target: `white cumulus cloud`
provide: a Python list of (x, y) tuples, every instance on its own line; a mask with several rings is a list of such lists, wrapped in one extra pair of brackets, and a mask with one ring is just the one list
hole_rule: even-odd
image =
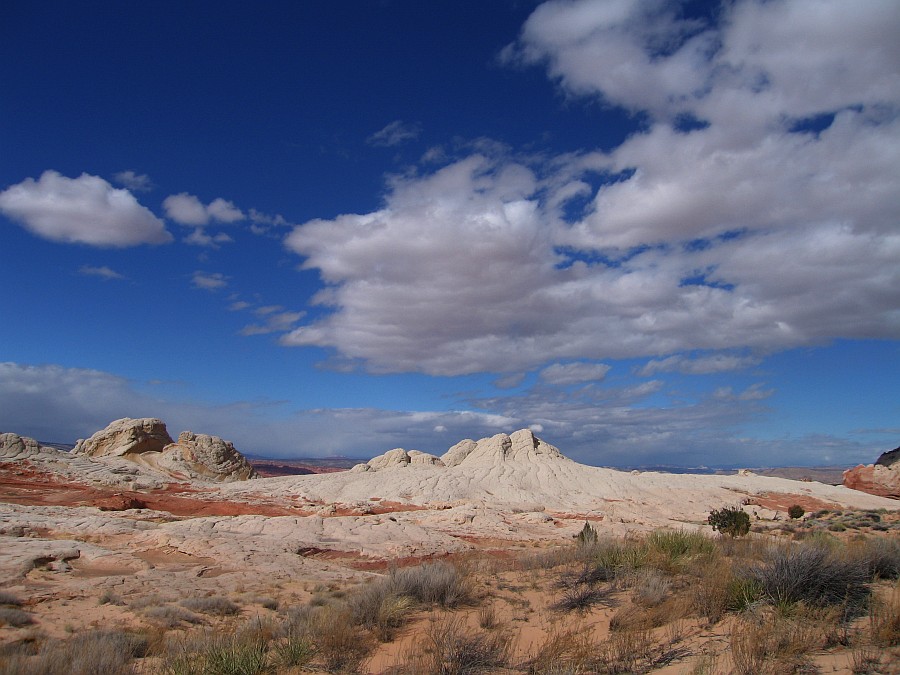
[(175, 195), (170, 195), (164, 200), (163, 204), (167, 217), (183, 225), (203, 226), (208, 224), (212, 221), (223, 223), (231, 223), (246, 219), (245, 214), (231, 202), (220, 198), (215, 199), (209, 205), (204, 205), (198, 197), (187, 193), (182, 193)]
[(0, 195), (0, 212), (21, 224), (34, 234), (50, 241), (84, 244), (101, 247), (128, 247), (143, 244), (162, 244), (172, 241), (172, 237), (161, 220), (148, 209), (140, 204), (128, 190), (115, 188), (102, 178), (84, 173), (77, 178), (68, 178), (53, 170), (47, 170), (36, 180), (29, 178), (4, 190)]
[[(894, 65), (900, 61), (900, 4), (875, 0), (862, 6), (833, 0), (738, 0), (711, 18), (683, 18), (677, 5), (655, 1), (604, 1), (546, 2), (533, 13), (506, 59), (543, 65), (568, 93), (619, 105), (646, 116), (647, 125), (615, 149), (552, 157), (516, 157), (495, 145), (434, 170), (410, 172), (392, 181), (380, 210), (303, 223), (284, 240), (327, 285), (313, 300), (326, 311), (282, 338), (283, 345), (330, 347), (376, 371), (418, 371), (442, 376), (477, 372), (522, 373), (549, 363), (652, 357), (644, 371), (719, 372), (753, 365), (749, 357), (734, 357), (848, 338), (900, 338), (900, 233), (895, 226), (900, 209), (900, 75)], [(679, 354), (704, 352), (692, 361)]]

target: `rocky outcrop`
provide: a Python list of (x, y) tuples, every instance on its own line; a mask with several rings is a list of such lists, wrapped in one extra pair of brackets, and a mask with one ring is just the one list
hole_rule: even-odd
[(357, 473), (361, 472), (376, 471), (393, 467), (405, 467), (409, 465), (422, 465), (443, 466), (441, 459), (433, 455), (416, 450), (407, 451), (401, 448), (395, 448), (381, 455), (374, 457), (366, 463), (355, 466), (350, 470)]
[(79, 439), (72, 453), (95, 457), (136, 455), (148, 452), (160, 452), (168, 445), (173, 443), (164, 423), (157, 418), (143, 418), (139, 419), (123, 418), (112, 422), (105, 428), (95, 433), (88, 439)]
[(58, 456), (63, 456), (62, 452), (54, 448), (46, 446), (41, 446), (39, 442), (32, 438), (19, 436), (14, 433), (2, 433), (0, 436), (0, 461), (16, 461), (24, 459), (43, 458)]
[(873, 465), (861, 465), (843, 472), (843, 486), (880, 496), (900, 499), (900, 447), (893, 450), (883, 453)]
[(257, 474), (245, 457), (237, 451), (232, 443), (215, 436), (184, 431), (179, 435), (178, 442), (166, 446), (157, 460), (157, 465), (174, 473), (185, 473), (190, 478), (227, 482), (257, 478)]
[(236, 450), (233, 444), (218, 437), (186, 431), (180, 434), (177, 443), (172, 440), (163, 421), (155, 418), (130, 419), (124, 418), (113, 422), (87, 439), (78, 441), (73, 452), (97, 460), (125, 459), (137, 465), (179, 480), (203, 480), (221, 482), (228, 482), (259, 477), (243, 455)]
[(441, 459), (445, 465), (452, 466), (479, 464), (496, 464), (510, 462), (528, 463), (526, 462), (566, 459), (558, 449), (536, 437), (530, 429), (522, 429), (510, 435), (500, 434), (474, 442), (468, 439), (453, 446)]

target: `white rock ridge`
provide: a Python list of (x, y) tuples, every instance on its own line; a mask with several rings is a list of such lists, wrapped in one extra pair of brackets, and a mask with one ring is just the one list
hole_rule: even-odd
[(144, 418), (138, 419), (124, 418), (112, 422), (104, 429), (97, 432), (88, 439), (78, 441), (73, 452), (101, 461), (107, 458), (123, 458), (143, 467), (182, 480), (202, 480), (220, 482), (240, 481), (259, 477), (243, 455), (235, 449), (233, 444), (218, 437), (186, 431), (180, 434), (177, 443), (172, 440), (163, 422), (155, 418)]

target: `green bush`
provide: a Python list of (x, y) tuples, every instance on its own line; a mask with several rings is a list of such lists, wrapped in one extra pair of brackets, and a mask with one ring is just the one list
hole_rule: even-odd
[(739, 507), (726, 507), (719, 510), (713, 510), (708, 517), (708, 523), (717, 531), (735, 537), (745, 536), (750, 531), (750, 516)]
[(799, 519), (806, 513), (802, 506), (796, 504), (791, 506), (788, 510), (788, 516), (792, 519)]

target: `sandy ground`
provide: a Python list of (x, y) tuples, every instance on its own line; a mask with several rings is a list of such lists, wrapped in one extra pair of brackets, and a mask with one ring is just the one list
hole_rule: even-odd
[[(255, 617), (280, 616), (269, 605), (283, 608), (303, 604), (322, 592), (342, 593), (394, 567), (437, 559), (480, 560), (476, 577), (486, 604), (494, 608), (497, 622), (515, 633), (515, 657), (522, 661), (552, 634), (574, 628), (603, 639), (613, 607), (563, 617), (548, 607), (559, 598), (551, 580), (514, 562), (537, 551), (568, 545), (587, 520), (605, 535), (623, 536), (662, 527), (710, 530), (705, 521), (710, 509), (742, 504), (758, 525), (784, 521), (786, 508), (797, 503), (807, 509), (898, 509), (900, 503), (840, 487), (752, 475), (728, 476), (622, 472), (579, 465), (565, 458), (538, 454), (513, 461), (485, 454), (455, 466), (409, 465), (378, 470), (269, 478), (225, 485), (203, 483), (124, 489), (135, 484), (93, 472), (82, 477), (67, 466), (59, 469), (34, 458), (0, 463), (0, 590), (22, 599), (33, 625), (0, 627), (0, 648), (41, 635), (64, 638), (90, 628), (136, 628), (161, 631), (159, 615), (176, 612), (180, 599), (225, 596), (240, 605), (240, 616), (224, 619), (199, 616), (200, 625), (232, 625)], [(387, 672), (429, 628), (432, 619), (423, 611), (390, 643), (377, 648), (367, 672)], [(679, 643), (693, 655), (722, 652), (713, 648), (726, 638), (687, 620), (679, 628)], [(848, 672), (846, 657), (821, 654), (821, 672)], [(477, 626), (482, 606), (460, 611), (461, 620)], [(693, 660), (682, 660), (658, 672), (691, 672)], [(177, 619), (164, 629), (187, 630), (195, 624)], [(151, 607), (162, 608), (153, 619), (147, 612)]]

